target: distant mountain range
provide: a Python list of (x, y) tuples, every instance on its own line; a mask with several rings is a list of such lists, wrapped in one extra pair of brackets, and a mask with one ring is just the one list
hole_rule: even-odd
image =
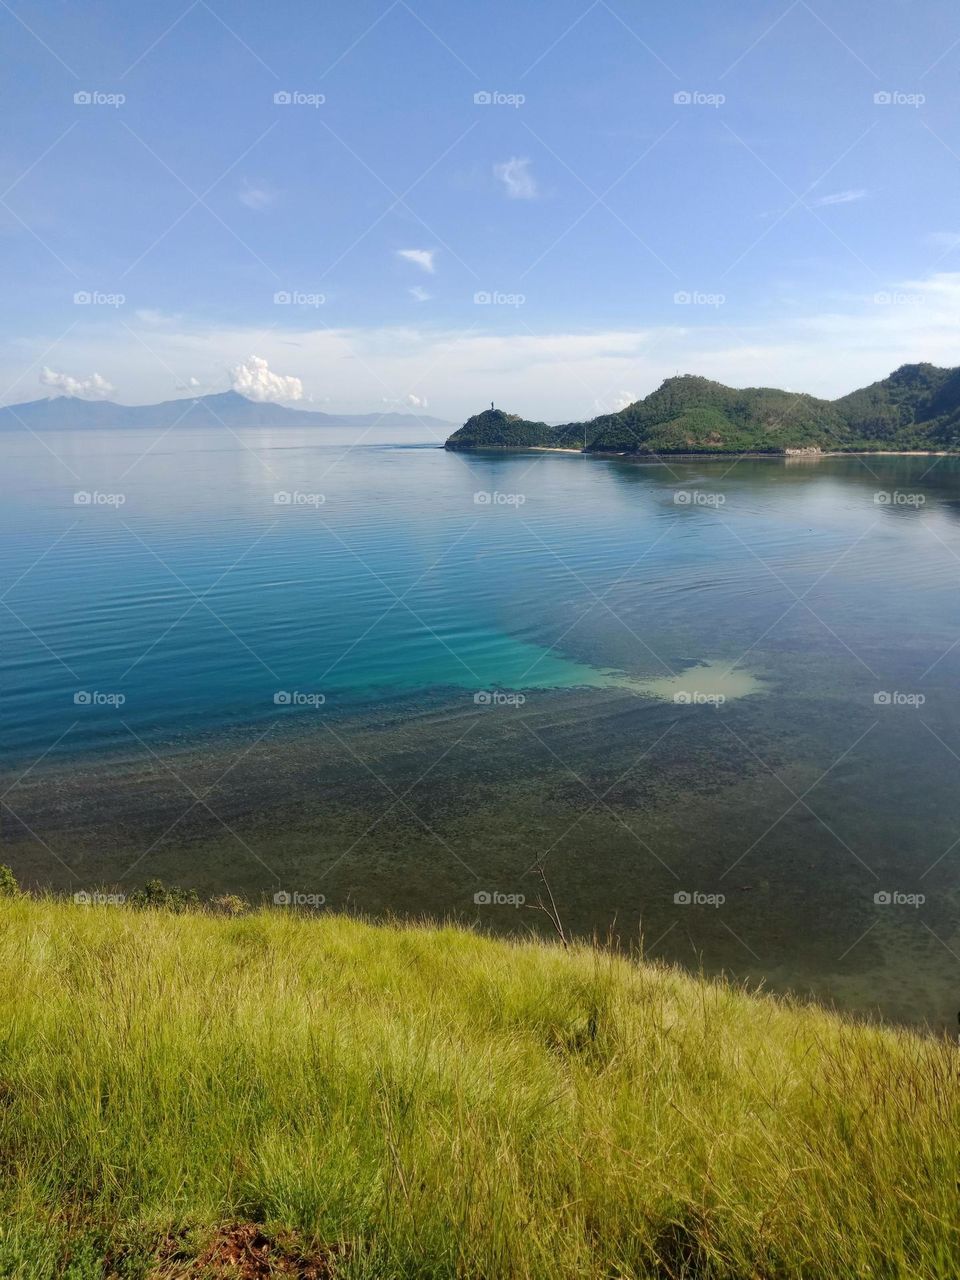
[(601, 453), (656, 454), (699, 454), (752, 452), (776, 454), (798, 449), (829, 451), (924, 450), (960, 450), (960, 368), (941, 368), (926, 363), (903, 366), (885, 379), (833, 401), (771, 388), (736, 389), (692, 374), (669, 378), (653, 393), (617, 412), (554, 427), (492, 409), (473, 416), (445, 442), (448, 449), (554, 447)]
[(336, 415), (253, 401), (236, 392), (177, 399), (150, 405), (127, 406), (108, 401), (93, 401), (65, 396), (47, 398), (0, 408), (0, 431), (99, 428), (120, 428), (223, 427), (231, 429), (277, 427), (322, 428), (329, 427), (423, 427), (444, 435), (452, 424), (436, 418), (392, 412), (380, 414)]

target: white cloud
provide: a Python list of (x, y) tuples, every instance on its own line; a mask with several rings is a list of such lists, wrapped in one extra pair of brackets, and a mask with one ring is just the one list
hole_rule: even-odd
[(822, 196), (809, 202), (811, 207), (822, 207), (849, 203), (861, 200), (869, 194), (866, 189), (851, 189)]
[(78, 378), (63, 372), (56, 372), (43, 365), (39, 378), (40, 384), (54, 389), (65, 396), (83, 397), (100, 400), (115, 391), (115, 387), (97, 372), (85, 378)]
[(420, 267), (426, 272), (431, 274), (435, 273), (435, 250), (411, 249), (403, 249), (395, 251), (399, 257)]
[[(303, 370), (302, 400), (323, 398), (332, 413), (369, 413), (385, 396), (398, 408), (405, 402), (404, 388), (429, 386), (430, 414), (457, 422), (496, 399), (497, 405), (531, 418), (562, 422), (594, 416), (599, 400), (608, 413), (616, 400), (640, 398), (679, 370), (703, 375), (734, 386), (780, 386), (832, 398), (883, 377), (901, 364), (924, 361), (950, 366), (958, 365), (957, 318), (960, 313), (960, 271), (935, 273), (918, 280), (879, 280), (879, 294), (835, 295), (828, 310), (772, 309), (747, 322), (705, 317), (678, 323), (676, 314), (627, 329), (530, 332), (522, 326), (470, 331), (469, 324), (444, 329), (419, 323), (423, 310), (411, 310), (411, 323), (391, 327), (323, 329), (238, 327), (212, 329), (205, 324), (181, 324), (152, 330), (149, 352), (123, 324), (77, 329), (61, 340), (59, 362), (68, 369), (110, 368), (131, 399), (142, 404), (170, 397), (170, 369), (194, 370), (206, 391), (223, 386), (223, 370), (241, 364), (244, 385), (274, 377), (270, 369), (288, 369), (295, 339), (297, 367)], [(56, 332), (36, 332), (0, 346), (0, 384), (11, 384), (56, 340)], [(249, 360), (249, 351), (256, 350), (262, 365)]]
[(252, 354), (247, 361), (236, 366), (230, 371), (232, 389), (252, 400), (260, 402), (289, 401), (297, 401), (302, 399), (304, 394), (302, 381), (298, 377), (278, 374), (271, 371), (267, 360)]
[(530, 160), (526, 158), (511, 157), (508, 161), (494, 165), (494, 175), (505, 184), (507, 196), (513, 199), (533, 199), (538, 196), (539, 190), (535, 179), (529, 171)]
[(403, 409), (417, 411), (428, 409), (428, 399), (421, 397), (409, 392), (407, 395), (397, 398), (385, 396), (381, 398), (383, 403), (396, 409)]
[(929, 233), (926, 238), (928, 243), (934, 246), (948, 251), (960, 246), (960, 233), (956, 232), (942, 231)]
[(422, 286), (417, 285), (410, 288), (409, 293), (417, 302), (424, 302), (431, 299), (432, 295), (425, 290)]
[(275, 201), (277, 193), (265, 187), (255, 187), (247, 185), (237, 194), (240, 202), (252, 210), (261, 210), (267, 208)]

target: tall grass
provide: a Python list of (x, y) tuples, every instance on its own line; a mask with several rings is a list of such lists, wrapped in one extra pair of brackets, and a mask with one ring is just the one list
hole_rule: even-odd
[(590, 949), (492, 941), (454, 928), (376, 927), (333, 916), (307, 919), (276, 910), (233, 919), (24, 899), (0, 901), (0, 1275), (31, 1277), (188, 1274), (158, 1267), (166, 1239), (186, 1230), (199, 1241), (214, 1224), (250, 1220), (274, 1232), (293, 1231), (319, 1253), (341, 1244), (330, 1265), (343, 1277), (899, 1277), (960, 1276), (958, 1050), (952, 1043), (846, 1022), (817, 1010)]

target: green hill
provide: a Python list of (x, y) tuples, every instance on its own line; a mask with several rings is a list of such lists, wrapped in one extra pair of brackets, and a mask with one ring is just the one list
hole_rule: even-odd
[(552, 444), (554, 439), (554, 430), (545, 423), (529, 421), (497, 409), (490, 409), (473, 416), (446, 441), (446, 447), (452, 449), (463, 447), (527, 447)]
[(656, 454), (749, 452), (778, 453), (797, 448), (818, 448), (824, 451), (892, 449), (960, 449), (960, 370), (921, 364), (904, 366), (882, 381), (832, 401), (767, 387), (736, 389), (691, 374), (667, 379), (655, 392), (615, 413), (552, 428), (499, 413), (504, 423), (480, 421), (491, 417), (489, 412), (470, 419), (448, 442), (449, 447), (463, 448), (544, 446), (586, 448), (587, 452)]
[(456, 927), (374, 927), (344, 917), (300, 915), (279, 907), (238, 916), (13, 898), (0, 902), (0, 1274), (22, 1280), (288, 1276), (350, 1280), (642, 1280), (853, 1280), (954, 1280), (959, 1273), (960, 1096), (954, 1043), (846, 1021), (822, 1011), (591, 948), (490, 940)]

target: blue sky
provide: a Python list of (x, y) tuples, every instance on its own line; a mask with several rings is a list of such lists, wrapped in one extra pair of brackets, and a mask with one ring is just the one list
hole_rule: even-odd
[(960, 364), (960, 10), (944, 0), (645, 5), (613, 2), (443, 4), (438, 0), (361, 0), (349, 5), (191, 0), (145, 5), (7, 1), (0, 8), (5, 126), (0, 144), (0, 243), (4, 289), (0, 401), (12, 403), (62, 391), (135, 403), (236, 386), (250, 394), (344, 412), (403, 406), (456, 420), (492, 399), (523, 414), (557, 421), (613, 408), (680, 370), (739, 384), (776, 384), (832, 396), (880, 376), (907, 359)]

